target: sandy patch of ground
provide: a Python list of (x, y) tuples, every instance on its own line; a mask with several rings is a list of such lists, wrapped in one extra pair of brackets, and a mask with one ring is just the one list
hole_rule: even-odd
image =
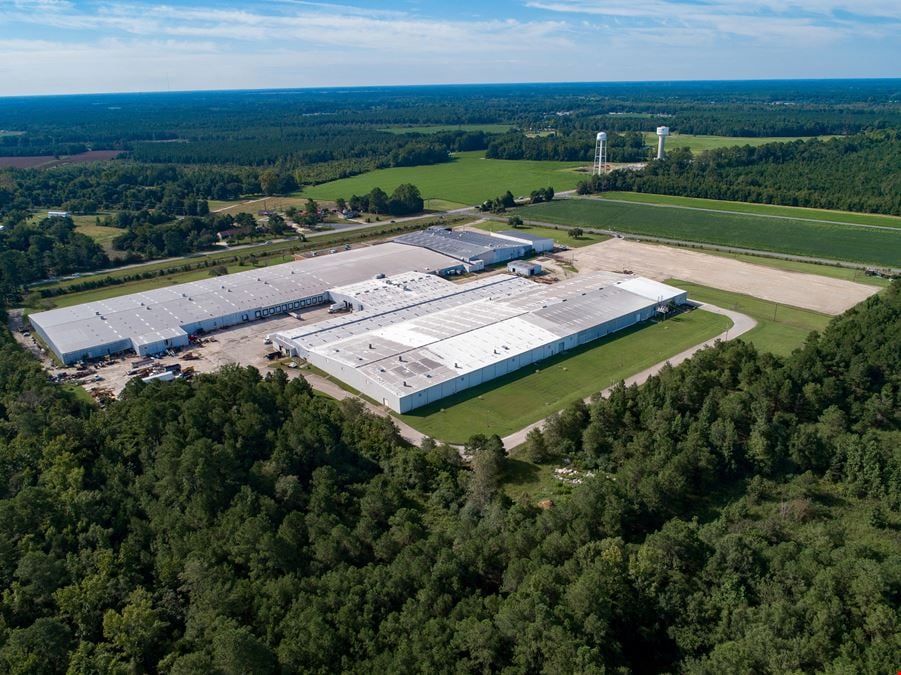
[(571, 249), (565, 253), (566, 262), (570, 262), (581, 272), (630, 270), (637, 274), (656, 279), (676, 278), (729, 291), (746, 294), (774, 302), (800, 307), (836, 316), (877, 292), (879, 288), (840, 279), (776, 269), (718, 256), (672, 247), (648, 244), (618, 239), (612, 239), (582, 248)]

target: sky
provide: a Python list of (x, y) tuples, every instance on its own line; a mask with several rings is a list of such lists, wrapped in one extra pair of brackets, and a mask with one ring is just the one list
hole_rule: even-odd
[(311, 2), (299, 0), (167, 0), (0, 0), (0, 96), (105, 92), (459, 83), (888, 77), (901, 77), (901, 0), (452, 0), (410, 0)]

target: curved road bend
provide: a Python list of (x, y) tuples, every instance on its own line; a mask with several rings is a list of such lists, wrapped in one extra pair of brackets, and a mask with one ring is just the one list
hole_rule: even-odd
[[(626, 386), (641, 384), (661, 371), (666, 364), (677, 365), (686, 360), (700, 350), (713, 345), (718, 341), (727, 341), (745, 334), (757, 325), (755, 320), (744, 314), (705, 303), (695, 303), (699, 309), (723, 315), (731, 319), (734, 325), (721, 334), (705, 341), (656, 364), (624, 380)], [(402, 438), (414, 445), (419, 445), (427, 436), (391, 414), (390, 410), (383, 406), (377, 406), (348, 392), (332, 381), (316, 374), (308, 373), (303, 375), (313, 388), (338, 400), (349, 398), (358, 398), (368, 410), (378, 415), (390, 415)], [(507, 451), (525, 442), (529, 430), (543, 426), (545, 420), (541, 420), (501, 439)], [(612, 386), (599, 392), (601, 396), (609, 396)], [(584, 401), (589, 402), (593, 396), (588, 396)], [(462, 451), (462, 446), (453, 445), (458, 449)]]

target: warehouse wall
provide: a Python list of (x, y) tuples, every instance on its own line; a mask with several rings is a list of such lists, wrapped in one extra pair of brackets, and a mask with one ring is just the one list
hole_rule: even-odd
[(189, 339), (187, 334), (186, 334), (139, 345), (135, 350), (138, 355), (145, 356), (157, 354), (164, 352), (168, 349), (184, 347), (189, 345)]

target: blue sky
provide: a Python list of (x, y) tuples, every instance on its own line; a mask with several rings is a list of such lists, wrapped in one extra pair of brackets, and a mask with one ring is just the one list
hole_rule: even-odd
[(453, 0), (413, 0), (334, 2), (227, 0), (0, 0), (0, 95), (90, 92), (444, 83), (858, 77), (901, 77), (901, 0)]

